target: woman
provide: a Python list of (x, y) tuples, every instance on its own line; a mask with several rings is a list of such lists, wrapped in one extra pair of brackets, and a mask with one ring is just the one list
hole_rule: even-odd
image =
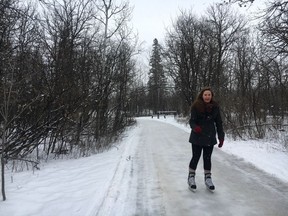
[(213, 93), (210, 87), (205, 87), (207, 88), (202, 89), (193, 103), (191, 107), (191, 117), (189, 122), (192, 130), (190, 136), (189, 141), (192, 145), (192, 158), (189, 165), (189, 170), (188, 181), (189, 189), (196, 189), (195, 174), (197, 167), (202, 151), (203, 151), (203, 163), (204, 167), (205, 183), (208, 189), (213, 190), (216, 188), (213, 184), (211, 176), (211, 158), (213, 150), (215, 144), (217, 144), (216, 133), (217, 132), (219, 142), (218, 146), (220, 149), (223, 145), (225, 135), (223, 130), (222, 121), (220, 113), (220, 109), (217, 103), (213, 99)]

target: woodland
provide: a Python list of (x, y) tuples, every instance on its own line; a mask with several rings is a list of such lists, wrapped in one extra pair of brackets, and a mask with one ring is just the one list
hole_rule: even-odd
[[(241, 8), (255, 1), (222, 1), (207, 8), (207, 13), (200, 17), (189, 11), (180, 11), (168, 30), (163, 45), (154, 38), (149, 64), (148, 80), (141, 79), (144, 72), (137, 62), (141, 53), (141, 44), (129, 24), (133, 10), (128, 1), (117, 4), (114, 0), (52, 0), (48, 1), (42, 0), (0, 0), (0, 139), (2, 194), (5, 201), (4, 180), (5, 166), (9, 164), (23, 164), (35, 168), (43, 160), (69, 154), (74, 157), (84, 157), (110, 148), (114, 141), (120, 138), (123, 131), (135, 123), (135, 117), (147, 115), (152, 116), (161, 111), (173, 111), (180, 117), (188, 119), (190, 106), (203, 86), (211, 86), (215, 94), (215, 100), (220, 103), (225, 130), (236, 139), (263, 139), (273, 134), (273, 138), (277, 139), (288, 131), (288, 1), (273, 0), (268, 3), (263, 11), (257, 15), (257, 26), (251, 25), (251, 21), (232, 10), (230, 4), (238, 4)], [(282, 143), (288, 149), (288, 136)]]

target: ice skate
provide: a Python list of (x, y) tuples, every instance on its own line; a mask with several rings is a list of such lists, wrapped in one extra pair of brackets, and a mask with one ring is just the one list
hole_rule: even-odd
[(205, 176), (205, 184), (208, 190), (209, 188), (210, 191), (214, 191), (215, 189), (215, 187), (212, 181), (211, 174), (212, 173), (206, 173)]
[(191, 172), (189, 172), (188, 179), (188, 184), (189, 188), (191, 191), (195, 191), (196, 189), (195, 177), (195, 173)]

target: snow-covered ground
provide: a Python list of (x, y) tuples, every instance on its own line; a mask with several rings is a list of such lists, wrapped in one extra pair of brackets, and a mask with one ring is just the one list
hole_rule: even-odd
[[(31, 170), (13, 173), (6, 169), (6, 201), (0, 201), (0, 216), (49, 216), (53, 215), (66, 216), (103, 216), (114, 215), (119, 216), (136, 215), (171, 215), (177, 208), (171, 206), (171, 200), (163, 193), (170, 193), (175, 199), (173, 203), (182, 202), (180, 194), (187, 196), (186, 173), (191, 155), (191, 148), (188, 142), (190, 130), (188, 125), (177, 123), (173, 117), (159, 118), (138, 118), (139, 122), (145, 120), (150, 129), (155, 121), (170, 124), (181, 129), (174, 136), (173, 129), (169, 128), (167, 136), (174, 141), (166, 145), (176, 145), (176, 147), (169, 146), (164, 148), (160, 141), (154, 141), (158, 131), (153, 128), (151, 132), (157, 132), (151, 138), (143, 137), (142, 126), (138, 124), (127, 131), (124, 139), (107, 152), (80, 159), (68, 159), (54, 160), (41, 164), (40, 169), (33, 172)], [(277, 143), (252, 140), (244, 141), (234, 141), (226, 138), (222, 149), (217, 149), (215, 153), (220, 160), (217, 164), (229, 162), (221, 161), (221, 152), (235, 155), (235, 161), (245, 161), (274, 177), (288, 183), (288, 153)], [(157, 176), (164, 175), (160, 178), (169, 178), (163, 166), (159, 164), (164, 160), (175, 161), (175, 168), (172, 164), (166, 169), (180, 180), (174, 183), (179, 190), (175, 195), (169, 188), (164, 181), (163, 188), (159, 188)], [(216, 192), (220, 203), (232, 199), (224, 190), (218, 189), (216, 183)], [(237, 214), (241, 206), (232, 211), (234, 205), (232, 201), (226, 205), (233, 207), (226, 211), (237, 215), (256, 215), (258, 214), (243, 214), (248, 208)], [(243, 197), (235, 203), (235, 207), (239, 204), (254, 200), (248, 197)], [(284, 216), (283, 211), (288, 213), (282, 203), (278, 209), (282, 208), (279, 214)], [(147, 142), (152, 143), (148, 150), (144, 148)], [(173, 155), (168, 151), (174, 151), (177, 158), (177, 164)], [(202, 194), (203, 201), (207, 199), (207, 194)], [(197, 200), (197, 206), (201, 206), (201, 200)], [(183, 141), (187, 139), (187, 143), (174, 143)], [(181, 165), (186, 166), (181, 169)], [(187, 213), (182, 215), (192, 215)]]

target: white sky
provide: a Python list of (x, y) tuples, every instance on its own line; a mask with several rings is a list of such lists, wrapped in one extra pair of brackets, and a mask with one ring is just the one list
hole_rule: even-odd
[[(287, 181), (288, 177), (288, 157), (287, 150), (283, 146), (283, 140), (271, 141), (255, 140), (235, 141), (227, 137), (221, 149), (215, 147), (212, 157), (212, 168), (213, 180), (216, 190), (213, 194), (206, 190), (203, 179), (203, 167), (201, 158), (198, 166), (196, 178), (197, 189), (195, 193), (188, 190), (187, 186), (188, 164), (191, 158), (191, 146), (188, 142), (190, 130), (187, 124), (178, 124), (173, 117), (161, 118), (137, 118), (138, 123), (127, 132), (123, 140), (108, 151), (84, 158), (51, 160), (46, 163), (41, 163), (40, 170), (25, 170), (21, 172), (11, 172), (10, 166), (6, 166), (6, 190), (7, 200), (3, 202), (0, 198), (0, 216), (99, 216), (172, 215), (190, 216), (199, 215), (207, 216), (224, 215), (242, 216), (247, 215), (287, 215), (288, 207), (287, 195), (288, 191)], [(285, 137), (285, 132), (280, 132)]]
[(192, 8), (196, 11), (204, 11), (210, 3), (216, 1), (206, 0), (173, 0), (130, 0), (130, 6), (134, 6), (132, 22), (136, 29), (138, 30), (140, 38), (148, 44), (152, 45), (154, 37), (161, 41), (164, 38), (165, 28), (170, 25), (175, 18), (179, 14), (180, 10), (188, 10)]
[[(224, 2), (221, 0), (129, 0), (131, 7), (134, 7), (132, 20), (132, 24), (135, 30), (139, 32), (140, 41), (144, 41), (146, 46), (151, 46), (155, 37), (161, 42), (165, 35), (165, 28), (170, 27), (173, 19), (174, 21), (179, 14), (180, 14), (180, 10), (191, 10), (199, 15), (204, 14), (206, 10), (211, 4), (215, 3)], [(259, 4), (263, 2), (263, 0), (256, 0), (252, 6), (244, 8), (241, 8), (236, 5), (233, 5), (241, 12), (248, 12), (255, 11)]]

